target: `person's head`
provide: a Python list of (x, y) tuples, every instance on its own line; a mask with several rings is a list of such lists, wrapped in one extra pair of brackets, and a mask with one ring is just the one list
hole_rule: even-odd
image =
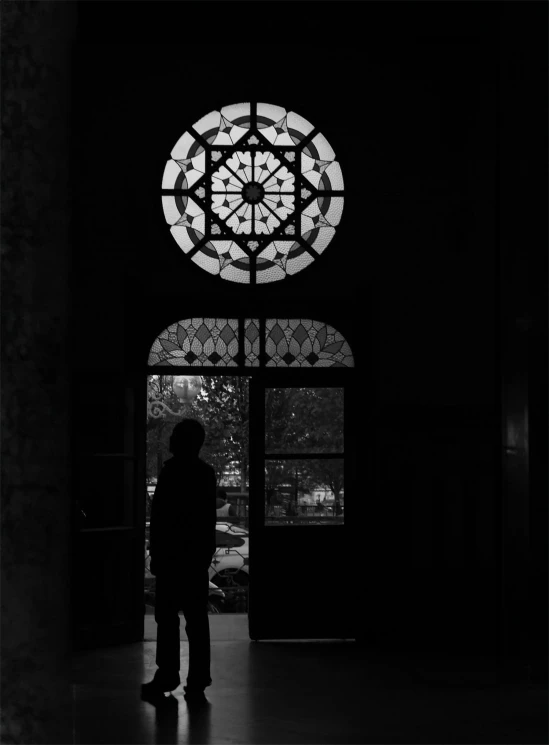
[(192, 419), (185, 419), (175, 425), (171, 434), (169, 447), (172, 454), (177, 455), (198, 456), (205, 439), (205, 431), (202, 425), (199, 421)]
[(217, 498), (222, 500), (227, 503), (227, 493), (225, 489), (221, 487), (217, 487), (216, 489), (217, 495), (216, 493)]

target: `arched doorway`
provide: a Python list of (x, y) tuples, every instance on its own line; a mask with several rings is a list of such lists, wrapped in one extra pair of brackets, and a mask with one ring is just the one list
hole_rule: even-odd
[[(345, 527), (354, 510), (353, 499), (344, 500), (345, 483), (351, 484), (350, 494), (354, 493), (354, 461), (352, 447), (352, 398), (354, 359), (346, 339), (332, 326), (309, 319), (213, 319), (195, 318), (177, 322), (163, 330), (153, 342), (149, 359), (149, 372), (199, 373), (207, 378), (223, 372), (245, 376), (250, 381), (249, 436), (249, 564), (246, 573), (249, 577), (249, 626), (251, 638), (353, 638), (352, 617), (342, 609), (350, 607), (353, 549)], [(326, 500), (327, 491), (334, 498)]]
[[(153, 342), (147, 364), (124, 382), (124, 442), (111, 445), (107, 452), (90, 452), (79, 470), (80, 508), (86, 517), (79, 520), (76, 537), (75, 627), (78, 646), (139, 640), (143, 635), (143, 585), (146, 518), (146, 427), (145, 406), (148, 374), (199, 373), (204, 376), (229, 373), (250, 379), (249, 521), (250, 537), (250, 575), (249, 618), (251, 638), (352, 638), (352, 619), (341, 612), (348, 607), (354, 560), (354, 548), (347, 532), (356, 515), (355, 462), (352, 433), (354, 427), (352, 406), (356, 371), (351, 350), (343, 335), (329, 324), (308, 319), (258, 319), (236, 318), (222, 324), (219, 319), (189, 319), (165, 328)], [(341, 390), (342, 447), (315, 452), (303, 447), (279, 453), (266, 447), (266, 400), (274, 393), (283, 398), (294, 392)], [(320, 485), (310, 479), (310, 471), (329, 461), (342, 466), (342, 478), (347, 486), (342, 512), (333, 504), (319, 516), (301, 497)], [(268, 468), (286, 474), (291, 463), (294, 475), (294, 491), (283, 517), (267, 510), (270, 504)], [(287, 481), (278, 485), (283, 506), (290, 485)], [(273, 603), (272, 595), (283, 591), (284, 602)], [(306, 433), (309, 422), (301, 422), (301, 433)]]

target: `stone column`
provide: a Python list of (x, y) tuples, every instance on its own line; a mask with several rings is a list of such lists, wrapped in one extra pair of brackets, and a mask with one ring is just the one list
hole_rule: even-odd
[(70, 671), (70, 562), (71, 506), (70, 500), (68, 330), (70, 243), (70, 117), (71, 55), (76, 19), (76, 3), (64, 2), (34, 2), (7, 0), (1, 3), (2, 63), (2, 269), (1, 286), (2, 312), (2, 452), (1, 573), (2, 743), (72, 743), (72, 705)]

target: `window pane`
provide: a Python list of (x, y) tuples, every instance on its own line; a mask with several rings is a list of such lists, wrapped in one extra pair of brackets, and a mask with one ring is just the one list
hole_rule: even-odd
[(287, 460), (265, 460), (265, 525), (273, 526), (282, 525), (324, 525), (344, 524), (344, 468), (343, 459), (289, 459)]
[(344, 449), (343, 436), (343, 388), (268, 388), (265, 393), (265, 453), (342, 453)]

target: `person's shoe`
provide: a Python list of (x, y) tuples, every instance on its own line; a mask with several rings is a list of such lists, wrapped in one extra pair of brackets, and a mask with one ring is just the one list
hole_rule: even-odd
[(149, 698), (158, 698), (176, 689), (180, 684), (180, 677), (178, 673), (170, 675), (159, 675), (157, 672), (151, 682), (141, 685), (142, 695)]
[(211, 686), (212, 682), (212, 677), (204, 678), (199, 678), (195, 677), (193, 678), (187, 678), (184, 688), (185, 690), (190, 689), (199, 689), (203, 691), (207, 687)]
[(184, 698), (190, 703), (208, 703), (203, 688), (198, 687), (194, 686), (184, 686)]

